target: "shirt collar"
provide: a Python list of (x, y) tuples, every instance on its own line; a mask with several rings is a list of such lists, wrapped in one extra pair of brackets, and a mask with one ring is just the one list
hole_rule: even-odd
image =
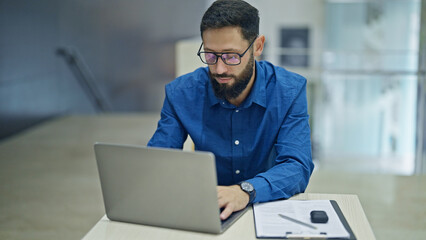
[[(266, 81), (264, 71), (257, 61), (255, 61), (256, 71), (256, 76), (254, 84), (249, 95), (245, 100), (240, 107), (245, 108), (249, 107), (254, 103), (255, 103), (265, 108), (266, 108)], [(208, 85), (208, 91), (209, 105), (210, 107), (220, 103), (221, 101), (220, 99), (215, 96), (213, 89), (211, 84), (209, 74), (208, 77), (209, 78)]]

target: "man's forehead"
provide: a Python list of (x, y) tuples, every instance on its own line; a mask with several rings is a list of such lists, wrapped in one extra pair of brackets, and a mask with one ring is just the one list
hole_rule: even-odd
[(241, 50), (244, 46), (246, 41), (243, 37), (240, 27), (223, 27), (225, 28), (211, 29), (205, 30), (203, 33), (203, 37), (204, 49), (209, 50), (221, 51), (234, 50)]
[(225, 27), (217, 28), (213, 28), (207, 29), (203, 32), (202, 37), (203, 42), (206, 38), (207, 38), (218, 35), (222, 37), (229, 36), (227, 37), (233, 36), (231, 37), (243, 40), (244, 38), (243, 36), (241, 27), (235, 26), (227, 26)]

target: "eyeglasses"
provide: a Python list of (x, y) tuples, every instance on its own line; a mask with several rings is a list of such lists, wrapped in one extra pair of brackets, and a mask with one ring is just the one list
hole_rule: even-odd
[(225, 52), (227, 53), (221, 52), (222, 53), (212, 52), (206, 52), (204, 51), (200, 52), (201, 49), (203, 45), (203, 42), (201, 45), (199, 49), (197, 54), (200, 58), (202, 62), (209, 65), (213, 65), (217, 63), (219, 56), (225, 64), (230, 65), (238, 65), (241, 63), (241, 59), (245, 54), (251, 47), (257, 38), (257, 36), (256, 36), (249, 46), (242, 54), (236, 53), (231, 53)]

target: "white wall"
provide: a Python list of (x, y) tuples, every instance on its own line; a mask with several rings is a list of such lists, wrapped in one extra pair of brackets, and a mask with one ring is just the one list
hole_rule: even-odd
[(280, 64), (278, 55), (280, 43), (280, 29), (283, 27), (291, 28), (296, 27), (308, 27), (310, 30), (310, 39), (309, 39), (311, 51), (310, 64), (310, 68), (288, 68), (304, 76), (310, 81), (316, 81), (319, 77), (318, 73), (321, 66), (321, 53), (324, 28), (324, 0), (249, 0), (248, 2), (257, 8), (258, 8), (260, 15), (260, 33), (265, 35), (267, 44), (266, 53), (266, 60), (278, 65)]

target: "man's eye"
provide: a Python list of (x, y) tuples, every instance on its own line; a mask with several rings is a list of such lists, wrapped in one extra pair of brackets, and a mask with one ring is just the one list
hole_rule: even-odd
[(206, 53), (205, 56), (206, 61), (210, 62), (214, 62), (216, 59), (216, 55), (215, 55), (211, 53)]
[(239, 61), (239, 56), (235, 54), (227, 54), (226, 57), (227, 62), (231, 63), (232, 64), (238, 63)]

